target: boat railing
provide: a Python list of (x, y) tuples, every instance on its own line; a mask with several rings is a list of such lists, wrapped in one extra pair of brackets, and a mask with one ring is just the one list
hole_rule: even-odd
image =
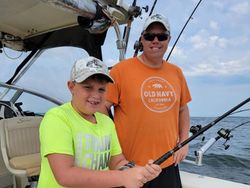
[(19, 86), (7, 84), (2, 82), (0, 82), (0, 87), (2, 87), (7, 88), (1, 93), (0, 94), (0, 100), (2, 100), (6, 94), (7, 94), (10, 89), (15, 90), (16, 90), (15, 93), (10, 101), (14, 103), (15, 103), (22, 93), (28, 93), (39, 97), (49, 101), (55, 104), (60, 105), (64, 102), (57, 99), (51, 97), (47, 95), (45, 95), (41, 93), (28, 89), (23, 88)]

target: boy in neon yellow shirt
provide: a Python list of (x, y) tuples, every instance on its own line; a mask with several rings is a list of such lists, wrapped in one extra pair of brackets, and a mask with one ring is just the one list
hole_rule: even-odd
[(99, 187), (120, 187), (122, 186), (131, 188), (136, 187), (140, 187), (145, 183), (158, 176), (161, 170), (159, 166), (151, 163), (151, 161), (143, 167), (137, 167), (122, 171), (117, 170), (128, 162), (124, 157), (116, 134), (115, 127), (112, 120), (107, 116), (98, 112), (105, 100), (105, 96), (106, 86), (108, 82), (113, 82), (112, 78), (108, 75), (108, 70), (105, 64), (99, 60), (93, 57), (87, 57), (87, 58), (76, 61), (71, 72), (71, 78), (68, 82), (68, 87), (72, 95), (71, 101), (48, 111), (45, 116), (41, 124), (40, 129), (41, 154), (42, 159), (41, 166), (41, 171), (39, 179), (38, 188), (84, 187), (90, 188)]

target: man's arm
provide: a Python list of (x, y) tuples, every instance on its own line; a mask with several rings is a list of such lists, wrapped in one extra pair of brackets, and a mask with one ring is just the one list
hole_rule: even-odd
[(179, 142), (183, 142), (184, 140), (188, 139), (190, 126), (190, 119), (189, 110), (187, 105), (184, 105), (184, 106), (180, 108), (179, 117)]
[[(181, 107), (179, 113), (179, 143), (183, 142), (184, 140), (188, 139), (189, 133), (190, 123), (190, 119), (189, 110), (187, 105), (185, 105)], [(184, 160), (188, 153), (188, 145), (186, 145), (176, 152), (175, 151), (174, 157), (174, 161), (176, 165), (183, 160)]]
[(105, 102), (102, 106), (99, 111), (100, 112), (109, 116), (110, 115), (109, 112), (111, 108), (111, 106), (114, 104), (112, 102), (106, 101)]

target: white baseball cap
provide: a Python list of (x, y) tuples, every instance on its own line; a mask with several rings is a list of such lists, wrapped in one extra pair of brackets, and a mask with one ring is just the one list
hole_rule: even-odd
[(145, 31), (149, 26), (150, 25), (153, 23), (158, 22), (162, 24), (169, 33), (170, 33), (170, 25), (167, 18), (160, 14), (156, 14), (149, 16), (145, 21), (143, 28), (143, 31)]
[(107, 66), (100, 60), (94, 57), (90, 56), (87, 57), (82, 59), (77, 60), (74, 64), (72, 68), (71, 73), (70, 79), (78, 83), (80, 83), (87, 79), (89, 77), (95, 74), (99, 74), (103, 75), (107, 77), (108, 81), (114, 83), (114, 81), (109, 75), (109, 71)]

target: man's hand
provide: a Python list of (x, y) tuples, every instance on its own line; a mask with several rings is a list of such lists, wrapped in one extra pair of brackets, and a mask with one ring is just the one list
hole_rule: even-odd
[(185, 159), (188, 153), (188, 147), (189, 149), (188, 145), (186, 145), (184, 146), (173, 154), (175, 166), (179, 164), (181, 161)]
[(145, 165), (146, 170), (147, 168), (148, 174), (146, 175), (147, 181), (150, 181), (157, 177), (160, 173), (162, 169), (161, 168), (159, 165), (153, 164), (154, 161), (153, 160), (149, 160), (148, 162), (149, 163)]

